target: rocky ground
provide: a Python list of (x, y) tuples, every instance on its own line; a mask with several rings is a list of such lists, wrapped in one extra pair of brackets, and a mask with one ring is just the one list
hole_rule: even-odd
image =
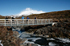
[(20, 44), (21, 40), (19, 38), (15, 37), (14, 38), (15, 33), (16, 33), (18, 32), (13, 32), (11, 29), (11, 27), (8, 27), (0, 26), (0, 40), (2, 40), (2, 42), (0, 42), (4, 45), (2, 46), (20, 46)]
[(44, 36), (45, 35), (49, 35), (49, 37), (56, 37), (69, 38), (70, 40), (70, 23), (68, 22), (63, 22), (65, 23), (58, 22), (58, 23), (52, 26), (44, 25), (46, 26), (42, 25), (38, 26), (39, 25), (34, 26), (30, 26), (25, 28), (26, 31), (29, 32), (33, 32), (35, 34), (39, 34)]
[[(50, 39), (52, 37), (53, 38), (60, 37), (65, 38), (69, 38), (70, 40), (70, 23), (68, 22), (63, 22), (65, 23), (61, 22), (58, 22), (58, 23), (52, 26), (53, 25), (38, 25), (40, 26), (37, 25), (33, 26), (29, 26), (24, 28), (26, 32), (27, 32), (40, 35), (44, 36), (49, 35)], [(16, 31), (12, 31), (11, 27), (8, 27), (0, 26), (0, 40), (2, 40), (2, 44), (5, 46), (20, 46), (20, 44), (21, 44), (26, 40), (22, 40), (17, 37), (19, 33)]]

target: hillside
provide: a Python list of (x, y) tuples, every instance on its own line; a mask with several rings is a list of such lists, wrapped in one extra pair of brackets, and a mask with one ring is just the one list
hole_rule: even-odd
[(6, 17), (1, 15), (0, 14), (0, 19), (4, 19)]
[(39, 14), (34, 14), (29, 16), (32, 20), (36, 15), (37, 17), (37, 18), (41, 19), (45, 19), (49, 18), (47, 19), (52, 18), (58, 18), (56, 19), (61, 18), (70, 18), (70, 10), (65, 10), (67, 11), (61, 11), (51, 12)]
[[(6, 16), (4, 16), (0, 15), (0, 19), (5, 19)], [(9, 19), (12, 17), (8, 16)]]
[[(34, 19), (35, 15), (38, 19), (53, 19), (55, 21), (69, 21), (70, 23), (70, 10), (67, 10), (63, 11), (58, 11), (45, 13), (39, 14), (35, 14), (29, 15), (30, 20), (31, 19)], [(18, 17), (21, 18), (21, 17), (22, 16)], [(26, 19), (26, 16), (25, 17)]]
[[(64, 11), (57, 11), (45, 13), (39, 14), (35, 14), (29, 15), (30, 20), (31, 19), (34, 19), (35, 17), (35, 16), (39, 19), (51, 19), (59, 21), (59, 20), (63, 21), (61, 20), (66, 20), (70, 22), (69, 18), (70, 20), (70, 10), (66, 10)], [(0, 19), (4, 19), (5, 17), (4, 16), (0, 16)], [(21, 15), (20, 17), (16, 18), (17, 19), (21, 19)], [(28, 16), (25, 16), (25, 20), (26, 18)]]

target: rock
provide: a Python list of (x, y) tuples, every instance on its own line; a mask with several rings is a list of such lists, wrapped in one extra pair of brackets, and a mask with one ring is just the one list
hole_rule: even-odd
[(43, 34), (48, 34), (48, 29), (46, 27), (42, 27), (44, 28), (36, 29), (38, 30), (33, 33), (36, 34), (40, 34), (45, 35)]
[(33, 32), (33, 29), (29, 29), (28, 32)]
[(51, 26), (57, 26), (57, 23), (55, 22), (51, 24), (53, 25)]
[(7, 30), (12, 30), (12, 28), (11, 27), (7, 27)]
[(18, 31), (13, 31), (13, 36), (17, 37), (19, 35)]

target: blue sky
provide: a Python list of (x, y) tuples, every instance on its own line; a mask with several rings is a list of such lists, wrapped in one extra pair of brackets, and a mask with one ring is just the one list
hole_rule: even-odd
[[(9, 15), (14, 15), (19, 14), (25, 10), (27, 8), (29, 8), (33, 10), (46, 12), (59, 11), (66, 10), (70, 10), (70, 0), (0, 0), (0, 15), (4, 15), (2, 16)], [(27, 14), (28, 14), (28, 13), (27, 12)]]

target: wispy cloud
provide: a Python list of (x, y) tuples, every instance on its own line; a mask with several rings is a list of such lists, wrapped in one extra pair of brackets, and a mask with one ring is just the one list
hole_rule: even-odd
[(20, 16), (23, 15), (27, 16), (31, 14), (35, 14), (46, 13), (44, 11), (40, 11), (34, 10), (30, 8), (26, 8), (26, 9), (22, 11), (18, 14), (16, 15)]

